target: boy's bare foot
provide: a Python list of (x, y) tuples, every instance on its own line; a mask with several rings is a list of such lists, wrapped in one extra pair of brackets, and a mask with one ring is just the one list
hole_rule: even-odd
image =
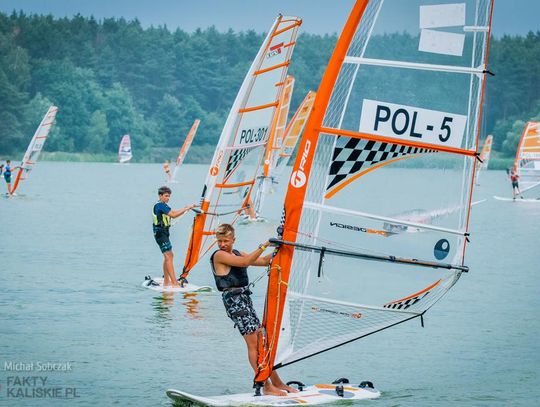
[(286, 392), (281, 390), (277, 387), (268, 382), (266, 382), (263, 388), (263, 392), (265, 395), (282, 396), (286, 396), (287, 394)]
[(281, 385), (277, 385), (276, 387), (289, 393), (298, 393), (299, 391), (298, 389), (294, 388), (283, 383)]

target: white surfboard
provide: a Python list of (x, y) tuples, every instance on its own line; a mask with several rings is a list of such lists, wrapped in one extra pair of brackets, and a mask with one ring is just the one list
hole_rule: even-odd
[(344, 400), (354, 400), (371, 399), (379, 397), (381, 393), (377, 390), (369, 386), (363, 387), (350, 386), (349, 384), (342, 385), (343, 392), (340, 396), (335, 388), (341, 385), (331, 384), (317, 384), (305, 387), (302, 392), (294, 393), (290, 393), (286, 396), (256, 396), (252, 393), (237, 394), (205, 397), (190, 394), (182, 391), (171, 389), (166, 391), (167, 396), (177, 403), (182, 404), (189, 403), (207, 406), (237, 406), (246, 405), (269, 406), (288, 406), (297, 404), (305, 406), (310, 405), (316, 405), (334, 403)]
[(183, 287), (171, 288), (173, 287), (163, 287), (163, 283), (164, 279), (161, 277), (154, 277), (150, 279), (148, 275), (143, 282), (142, 287), (155, 291), (164, 292), (211, 292), (212, 288), (209, 286), (200, 286), (190, 283), (185, 284)]
[(493, 196), (494, 199), (502, 201), (510, 201), (519, 202), (536, 203), (540, 203), (540, 198), (532, 199), (528, 199), (530, 198), (523, 199), (518, 197), (515, 199), (508, 197)]

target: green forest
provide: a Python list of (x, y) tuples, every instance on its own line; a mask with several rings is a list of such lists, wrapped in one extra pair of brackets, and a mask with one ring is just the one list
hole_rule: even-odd
[[(140, 22), (114, 18), (99, 20), (78, 15), (71, 18), (58, 18), (14, 12), (10, 15), (0, 13), (0, 120), (0, 159), (19, 159), (48, 107), (53, 104), (60, 107), (56, 123), (45, 146), (45, 159), (114, 160), (122, 134), (131, 134), (135, 161), (157, 162), (173, 158), (195, 118), (202, 120), (187, 162), (207, 162), (211, 156), (229, 110), (244, 76), (265, 35), (253, 31), (241, 32), (219, 32), (213, 27), (188, 33), (180, 29), (172, 31), (165, 27), (143, 28)], [(540, 120), (540, 32), (530, 32), (526, 37), (506, 36), (491, 41), (489, 70), (496, 74), (488, 79), (483, 135), (494, 134), (495, 166), (513, 156), (526, 120)], [(337, 38), (333, 35), (304, 34), (300, 34), (289, 73), (296, 77), (291, 115), (309, 90), (316, 90)], [(404, 34), (401, 39), (406, 47), (410, 37)]]

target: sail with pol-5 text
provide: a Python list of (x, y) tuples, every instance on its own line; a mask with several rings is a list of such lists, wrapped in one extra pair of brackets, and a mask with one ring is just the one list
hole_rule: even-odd
[(287, 73), (301, 22), (299, 18), (279, 15), (269, 31), (254, 60), (244, 80), (233, 104), (219, 139), (206, 179), (201, 197), (201, 207), (195, 217), (182, 275), (185, 278), (201, 257), (215, 246), (215, 229), (221, 223), (234, 224), (242, 214), (250, 208), (253, 187), (259, 174), (269, 136), (269, 131), (278, 109), (279, 100), (284, 88)]
[[(460, 2), (383, 0), (358, 0), (354, 5), (323, 76), (300, 143), (287, 190), (278, 238), (272, 241), (277, 246), (270, 265), (264, 316), (259, 339), (257, 384), (262, 384), (274, 370), (423, 315), (468, 271), (465, 258), (484, 91), (492, 8), (492, 1), (470, 0)], [(433, 211), (439, 208), (458, 208), (451, 213), (424, 224), (397, 218), (393, 214), (410, 212), (416, 208)], [(384, 232), (384, 223), (419, 228), (423, 233), (399, 233), (388, 239)], [(392, 16), (399, 12), (402, 25), (397, 26)]]
[(50, 130), (55, 121), (56, 115), (59, 109), (55, 106), (50, 106), (47, 112), (41, 121), (32, 138), (23, 157), (11, 191), (11, 193), (15, 193), (22, 181), (27, 179), (30, 173), (35, 165), (47, 139)]

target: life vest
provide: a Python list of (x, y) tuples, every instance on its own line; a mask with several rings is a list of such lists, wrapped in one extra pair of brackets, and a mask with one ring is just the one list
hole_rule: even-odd
[[(218, 291), (223, 291), (227, 289), (244, 287), (249, 284), (249, 280), (247, 272), (247, 267), (243, 267), (231, 266), (228, 274), (221, 276), (216, 275), (214, 267), (213, 259), (214, 255), (220, 250), (216, 250), (210, 257), (211, 266)], [(241, 253), (235, 249), (231, 251), (237, 256), (241, 256)]]
[(170, 216), (167, 215), (163, 213), (157, 214), (156, 213), (156, 207), (160, 202), (159, 202), (154, 205), (152, 212), (153, 222), (153, 226), (156, 227), (160, 228), (167, 229), (170, 227)]

